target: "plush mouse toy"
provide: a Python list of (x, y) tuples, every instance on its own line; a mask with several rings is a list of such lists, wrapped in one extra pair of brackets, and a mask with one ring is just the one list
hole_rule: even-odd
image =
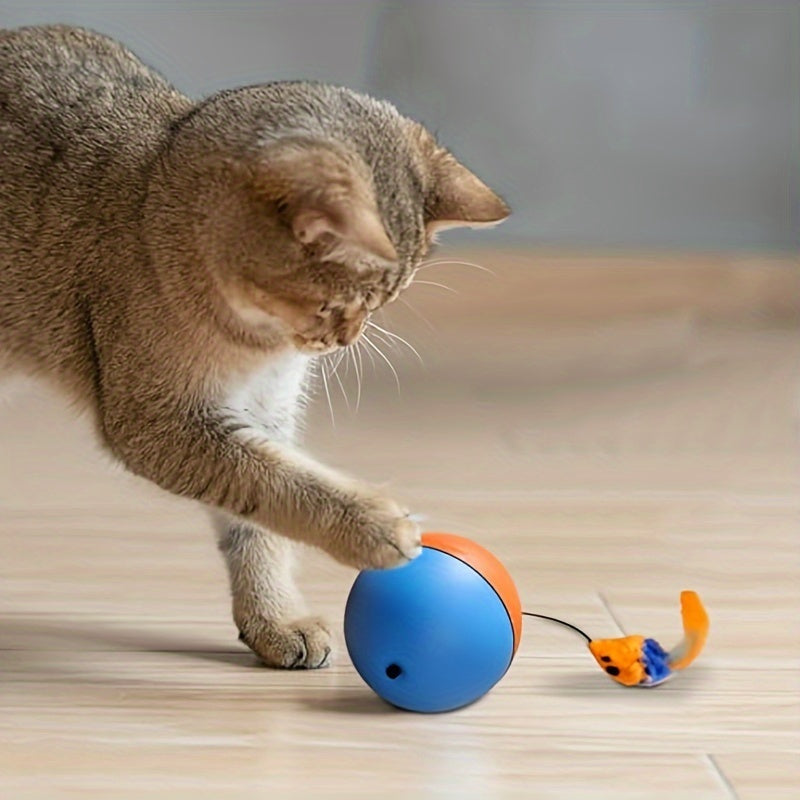
[(681, 610), (684, 633), (684, 639), (668, 652), (654, 639), (638, 635), (632, 635), (619, 638), (593, 640), (583, 631), (571, 624), (556, 618), (530, 612), (521, 612), (526, 615), (556, 622), (574, 630), (586, 639), (590, 651), (601, 668), (617, 682), (626, 686), (655, 687), (671, 678), (677, 670), (683, 669), (693, 662), (704, 646), (709, 631), (709, 618), (699, 596), (694, 591), (682, 591), (681, 596)]

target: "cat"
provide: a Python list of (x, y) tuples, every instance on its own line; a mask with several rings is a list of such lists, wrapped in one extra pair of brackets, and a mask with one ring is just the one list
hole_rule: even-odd
[(421, 125), (402, 116), (392, 105), (346, 89), (311, 82), (279, 82), (221, 91), (197, 103), (184, 96), (122, 45), (100, 34), (64, 25), (0, 30), (0, 372), (19, 372), (52, 380), (92, 415), (100, 442), (123, 466), (170, 492), (198, 501), (211, 509), (230, 576), (234, 620), (242, 639), (268, 666), (313, 669), (329, 663), (331, 635), (324, 621), (306, 614), (292, 571), (294, 542), (307, 543), (356, 568), (391, 568), (420, 553), (420, 531), (405, 509), (382, 492), (316, 462), (297, 447), (296, 429), (313, 359), (355, 343), (372, 311), (396, 299), (409, 283), (439, 228), (498, 223), (510, 213), (504, 201), (455, 159)]

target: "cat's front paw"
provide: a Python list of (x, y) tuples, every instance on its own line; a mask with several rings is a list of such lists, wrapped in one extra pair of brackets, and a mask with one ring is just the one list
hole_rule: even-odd
[(317, 669), (328, 665), (331, 652), (331, 633), (323, 621), (315, 616), (286, 623), (275, 622), (260, 616), (237, 620), (240, 632), (239, 637), (265, 664), (271, 667), (287, 669)]
[(323, 546), (329, 553), (342, 562), (360, 569), (374, 569), (395, 567), (409, 562), (421, 553), (421, 534), (418, 524), (411, 519), (408, 512), (391, 499), (372, 490), (365, 488), (354, 494), (347, 503), (343, 517), (329, 532)]

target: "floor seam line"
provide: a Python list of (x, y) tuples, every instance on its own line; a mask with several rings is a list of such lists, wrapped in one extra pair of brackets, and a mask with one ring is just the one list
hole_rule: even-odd
[(706, 753), (705, 758), (711, 767), (712, 771), (717, 777), (722, 786), (732, 800), (740, 800), (739, 796), (732, 783), (721, 768), (712, 754)]
[(597, 591), (597, 595), (605, 609), (622, 635), (625, 636), (626, 634), (625, 630), (620, 620), (615, 613), (606, 597), (601, 591)]

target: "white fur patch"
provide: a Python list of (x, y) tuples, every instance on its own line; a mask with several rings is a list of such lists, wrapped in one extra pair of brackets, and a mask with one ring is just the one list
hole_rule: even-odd
[(40, 387), (34, 379), (28, 376), (15, 372), (4, 372), (0, 371), (0, 406), (11, 403), (21, 396), (29, 395), (34, 389), (40, 389)]
[[(269, 358), (261, 367), (236, 384), (230, 387), (223, 402), (223, 412), (226, 416), (250, 427), (250, 432), (267, 433), (277, 441), (289, 441), (294, 436), (296, 415), (304, 392), (310, 356), (291, 350), (287, 350)], [(247, 438), (249, 432), (242, 430), (240, 434)]]

